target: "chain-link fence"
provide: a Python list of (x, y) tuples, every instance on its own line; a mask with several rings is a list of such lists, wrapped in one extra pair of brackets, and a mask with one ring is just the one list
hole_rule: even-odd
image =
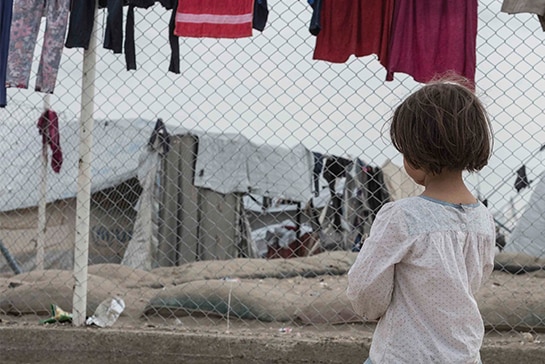
[[(389, 142), (386, 131), (392, 112), (399, 101), (420, 85), (409, 75), (397, 72), (393, 81), (385, 81), (386, 73), (376, 56), (350, 57), (346, 62), (334, 63), (313, 59), (317, 38), (309, 32), (314, 8), (306, 1), (269, 1), (266, 27), (250, 36), (234, 39), (179, 37), (179, 58), (169, 45), (169, 23), (173, 12), (161, 2), (147, 8), (123, 8), (122, 24), (112, 18), (113, 9), (99, 8), (96, 17), (96, 46), (87, 50), (64, 47), (53, 95), (32, 91), (41, 80), (36, 76), (42, 50), (48, 43), (45, 17), (40, 24), (28, 89), (7, 88), (7, 106), (0, 110), (2, 172), (0, 177), (1, 311), (6, 314), (51, 316), (52, 305), (70, 312), (75, 302), (73, 288), (83, 276), (87, 317), (92, 315), (100, 302), (120, 296), (126, 306), (121, 316), (128, 322), (224, 324), (234, 319), (249, 323), (288, 325), (326, 325), (359, 322), (345, 297), (346, 274), (382, 203), (420, 192), (403, 171), (401, 157)], [(498, 251), (495, 273), (477, 297), (488, 331), (537, 330), (545, 327), (541, 292), (545, 250), (541, 230), (545, 225), (541, 154), (545, 140), (542, 122), (544, 32), (536, 14), (502, 14), (500, 1), (485, 0), (478, 3), (476, 90), (488, 109), (495, 133), (495, 151), (489, 165), (481, 173), (466, 176), (467, 183), (495, 215), (498, 231)], [(54, 144), (44, 147), (37, 124), (45, 109), (55, 111), (62, 152)], [(91, 185), (83, 186), (82, 125), (92, 110)], [(130, 20), (134, 18), (135, 62), (131, 67), (130, 42), (116, 52), (103, 46), (116, 30), (130, 35)], [(90, 265), (74, 275), (76, 244), (89, 243), (83, 257)], [(83, 187), (90, 189), (89, 214), (80, 208)]]

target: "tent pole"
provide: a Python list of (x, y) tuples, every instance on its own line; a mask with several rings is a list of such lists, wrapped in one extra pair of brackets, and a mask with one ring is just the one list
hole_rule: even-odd
[[(41, 171), (40, 192), (38, 208), (38, 223), (36, 247), (35, 270), (44, 270), (44, 251), (46, 227), (46, 205), (47, 183), (47, 173), (48, 154), (47, 143), (42, 143), (41, 164)], [(45, 112), (50, 108), (50, 94), (45, 94), (43, 101), (43, 106)]]
[(91, 168), (93, 139), (92, 134), (94, 123), (94, 108), (96, 51), (97, 11), (97, 5), (95, 4), (93, 29), (88, 49), (83, 52), (83, 69), (81, 103), (79, 160), (77, 186), (76, 229), (74, 259), (74, 275), (75, 281), (73, 297), (73, 325), (81, 326), (85, 323), (87, 300), (88, 261), (90, 218), (91, 181), (92, 173)]

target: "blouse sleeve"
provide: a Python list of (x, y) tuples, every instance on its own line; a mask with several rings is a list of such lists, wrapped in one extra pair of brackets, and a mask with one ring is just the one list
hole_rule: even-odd
[(375, 320), (380, 318), (385, 312), (391, 301), (394, 284), (394, 277), (395, 265), (401, 261), (411, 247), (403, 212), (395, 203), (388, 203), (378, 212), (370, 231), (370, 235), (365, 241), (354, 263), (348, 273), (348, 280), (347, 295), (356, 313), (362, 316), (367, 320)]
[[(476, 268), (480, 268), (472, 275), (471, 288), (473, 293), (476, 293), (489, 278), (494, 270), (495, 250), (496, 252), (495, 241), (496, 237), (495, 230), (495, 223), (492, 216), (490, 214), (488, 231), (492, 231), (492, 235), (487, 236), (485, 235), (481, 236), (482, 241), (478, 241), (478, 247), (479, 251), (478, 255), (482, 260), (479, 265), (475, 265)], [(484, 227), (482, 229), (486, 231)]]

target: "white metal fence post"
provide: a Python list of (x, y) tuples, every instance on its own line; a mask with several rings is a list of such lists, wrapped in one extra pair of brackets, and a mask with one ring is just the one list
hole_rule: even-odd
[(81, 103), (80, 136), (79, 157), (77, 186), (76, 228), (74, 260), (74, 276), (75, 280), (73, 300), (73, 324), (78, 327), (84, 324), (86, 317), (87, 295), (88, 252), (89, 248), (90, 212), (91, 186), (92, 173), (91, 169), (94, 119), (95, 67), (96, 63), (96, 34), (97, 26), (95, 5), (95, 11), (93, 31), (88, 49), (84, 51), (82, 87)]

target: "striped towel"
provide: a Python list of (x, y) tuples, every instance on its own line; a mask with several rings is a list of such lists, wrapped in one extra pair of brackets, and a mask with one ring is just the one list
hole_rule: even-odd
[(239, 38), (252, 36), (252, 30), (253, 10), (254, 0), (179, 0), (176, 15), (176, 22), (174, 35), (181, 37), (199, 37), (222, 38)]

